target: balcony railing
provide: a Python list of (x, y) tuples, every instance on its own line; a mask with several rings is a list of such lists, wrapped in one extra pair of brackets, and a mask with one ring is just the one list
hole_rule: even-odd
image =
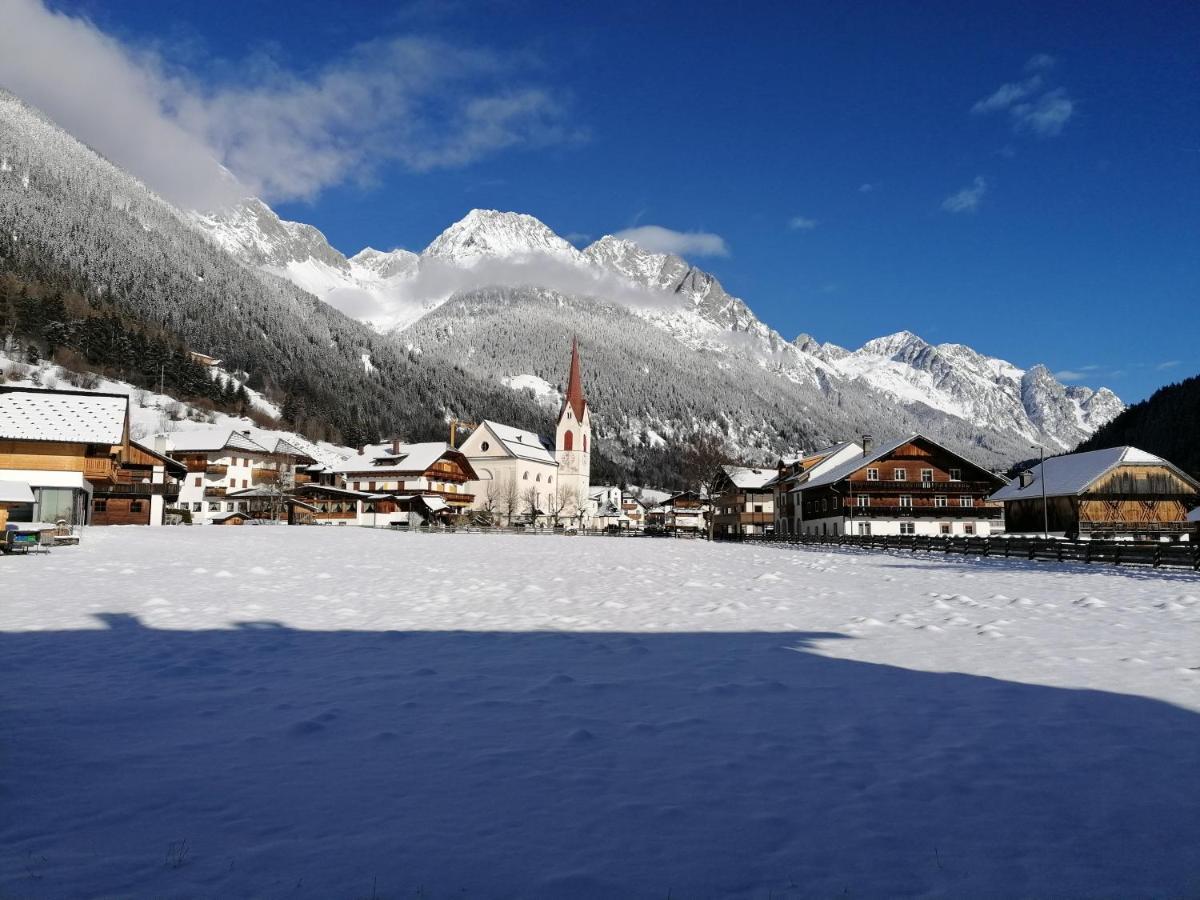
[(203, 471), (207, 474), (212, 475), (225, 476), (228, 471), (228, 465), (226, 464), (210, 463), (205, 466)]
[[(884, 506), (880, 505), (844, 507), (840, 511), (841, 515), (858, 519), (885, 517), (889, 518), (1000, 519), (1004, 513), (1001, 507), (977, 505), (969, 507), (955, 505), (941, 507), (921, 505), (917, 506)], [(825, 513), (806, 514), (809, 519), (821, 518)], [(839, 510), (834, 510), (832, 515), (839, 515)]]
[(281, 472), (277, 469), (260, 467), (252, 469), (252, 477), (256, 482), (277, 483), (280, 479)]
[(180, 485), (176, 483), (155, 484), (147, 483), (117, 482), (118, 483), (93, 484), (93, 495), (102, 495), (163, 496), (171, 498), (177, 497), (180, 492)]
[(226, 496), (227, 488), (223, 486), (209, 486), (205, 485), (204, 492), (205, 497), (222, 497)]
[(86, 457), (84, 461), (83, 476), (88, 479), (115, 479), (116, 473), (113, 460), (106, 457)]
[(941, 481), (901, 480), (857, 481), (852, 482), (854, 494), (871, 492), (904, 493), (911, 491), (938, 492), (950, 495), (959, 494), (990, 494), (998, 489), (998, 485), (980, 481)]

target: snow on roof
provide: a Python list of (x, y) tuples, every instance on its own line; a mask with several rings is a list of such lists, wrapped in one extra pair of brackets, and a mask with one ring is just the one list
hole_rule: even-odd
[(1190, 512), (1187, 517), (1187, 521), (1192, 522), (1200, 522), (1200, 507), (1197, 507)]
[(727, 465), (723, 467), (730, 480), (737, 488), (746, 489), (759, 489), (775, 479), (777, 474), (775, 470), (769, 469), (746, 467), (731, 465)]
[(512, 454), (521, 458), (557, 465), (554, 455), (554, 444), (538, 435), (486, 419), (481, 425), (488, 427)]
[(1190, 482), (1196, 483), (1163, 458), (1131, 446), (1120, 446), (1099, 450), (1065, 455), (1048, 459), (1029, 470), (1033, 477), (1029, 484), (1022, 486), (1019, 477), (991, 495), (992, 500), (1011, 500), (1041, 496), (1043, 492), (1043, 469), (1045, 473), (1045, 496), (1073, 496), (1082, 493), (1093, 483), (1118, 465), (1129, 464), (1142, 464), (1168, 466)]
[(24, 482), (8, 481), (0, 481), (0, 503), (34, 503), (34, 497), (30, 486)]
[(0, 438), (7, 439), (116, 445), (122, 443), (128, 412), (128, 397), (98, 394), (81, 394), (16, 390), (0, 393)]
[(267, 453), (272, 452), (240, 431), (226, 428), (177, 432), (171, 432), (167, 436), (174, 453), (202, 452), (214, 452), (228, 448), (259, 453)]
[[(864, 455), (857, 455), (843, 463), (820, 473), (801, 483), (797, 486), (800, 491), (835, 483), (847, 477), (861, 468), (887, 456), (902, 446), (916, 440), (924, 441), (948, 452), (952, 452), (925, 436), (918, 433), (912, 433)], [(989, 470), (954, 452), (956, 457), (985, 472)], [(837, 448), (844, 448), (847, 444), (839, 444)]]
[(412, 444), (399, 444), (394, 453), (392, 441), (381, 444), (369, 445), (363, 448), (363, 452), (350, 457), (333, 467), (335, 472), (379, 472), (383, 471), (424, 472), (448, 452), (454, 451), (447, 442), (428, 442)]

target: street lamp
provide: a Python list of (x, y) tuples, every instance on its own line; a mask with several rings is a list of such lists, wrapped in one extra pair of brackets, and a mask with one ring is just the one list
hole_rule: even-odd
[(1046, 479), (1044, 447), (1040, 445), (1031, 445), (1031, 448), (1039, 449), (1039, 478), (1041, 485), (1041, 489), (1043, 505), (1043, 511), (1044, 539), (1048, 539), (1048, 511), (1046, 491)]

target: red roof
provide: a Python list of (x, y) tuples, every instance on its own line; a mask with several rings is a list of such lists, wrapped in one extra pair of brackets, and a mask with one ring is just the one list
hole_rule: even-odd
[(560, 419), (569, 404), (577, 421), (582, 421), (586, 407), (586, 401), (583, 394), (582, 380), (580, 370), (580, 360), (576, 341), (573, 337), (572, 346), (572, 354), (568, 384), (563, 408), (560, 412)]

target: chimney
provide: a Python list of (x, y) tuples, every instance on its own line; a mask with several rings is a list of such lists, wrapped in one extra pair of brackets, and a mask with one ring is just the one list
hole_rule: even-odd
[(242, 431), (243, 435), (247, 436), (248, 438), (251, 434), (251, 431), (247, 429)]
[(1027, 487), (1033, 483), (1034, 479), (1033, 471), (1030, 469), (1022, 471), (1019, 475), (1019, 483), (1022, 488)]
[(167, 436), (164, 434), (157, 434), (154, 439), (154, 450), (161, 455), (166, 455), (167, 451)]
[(391, 451), (393, 455), (398, 455), (400, 451), (400, 442), (398, 437), (394, 437), (391, 442)]
[(365, 450), (365, 446), (360, 446), (358, 449), (358, 455), (364, 455)]
[(872, 446), (873, 440), (872, 436), (868, 434), (863, 434), (861, 437), (861, 443), (863, 450), (863, 456), (866, 457), (869, 453)]

